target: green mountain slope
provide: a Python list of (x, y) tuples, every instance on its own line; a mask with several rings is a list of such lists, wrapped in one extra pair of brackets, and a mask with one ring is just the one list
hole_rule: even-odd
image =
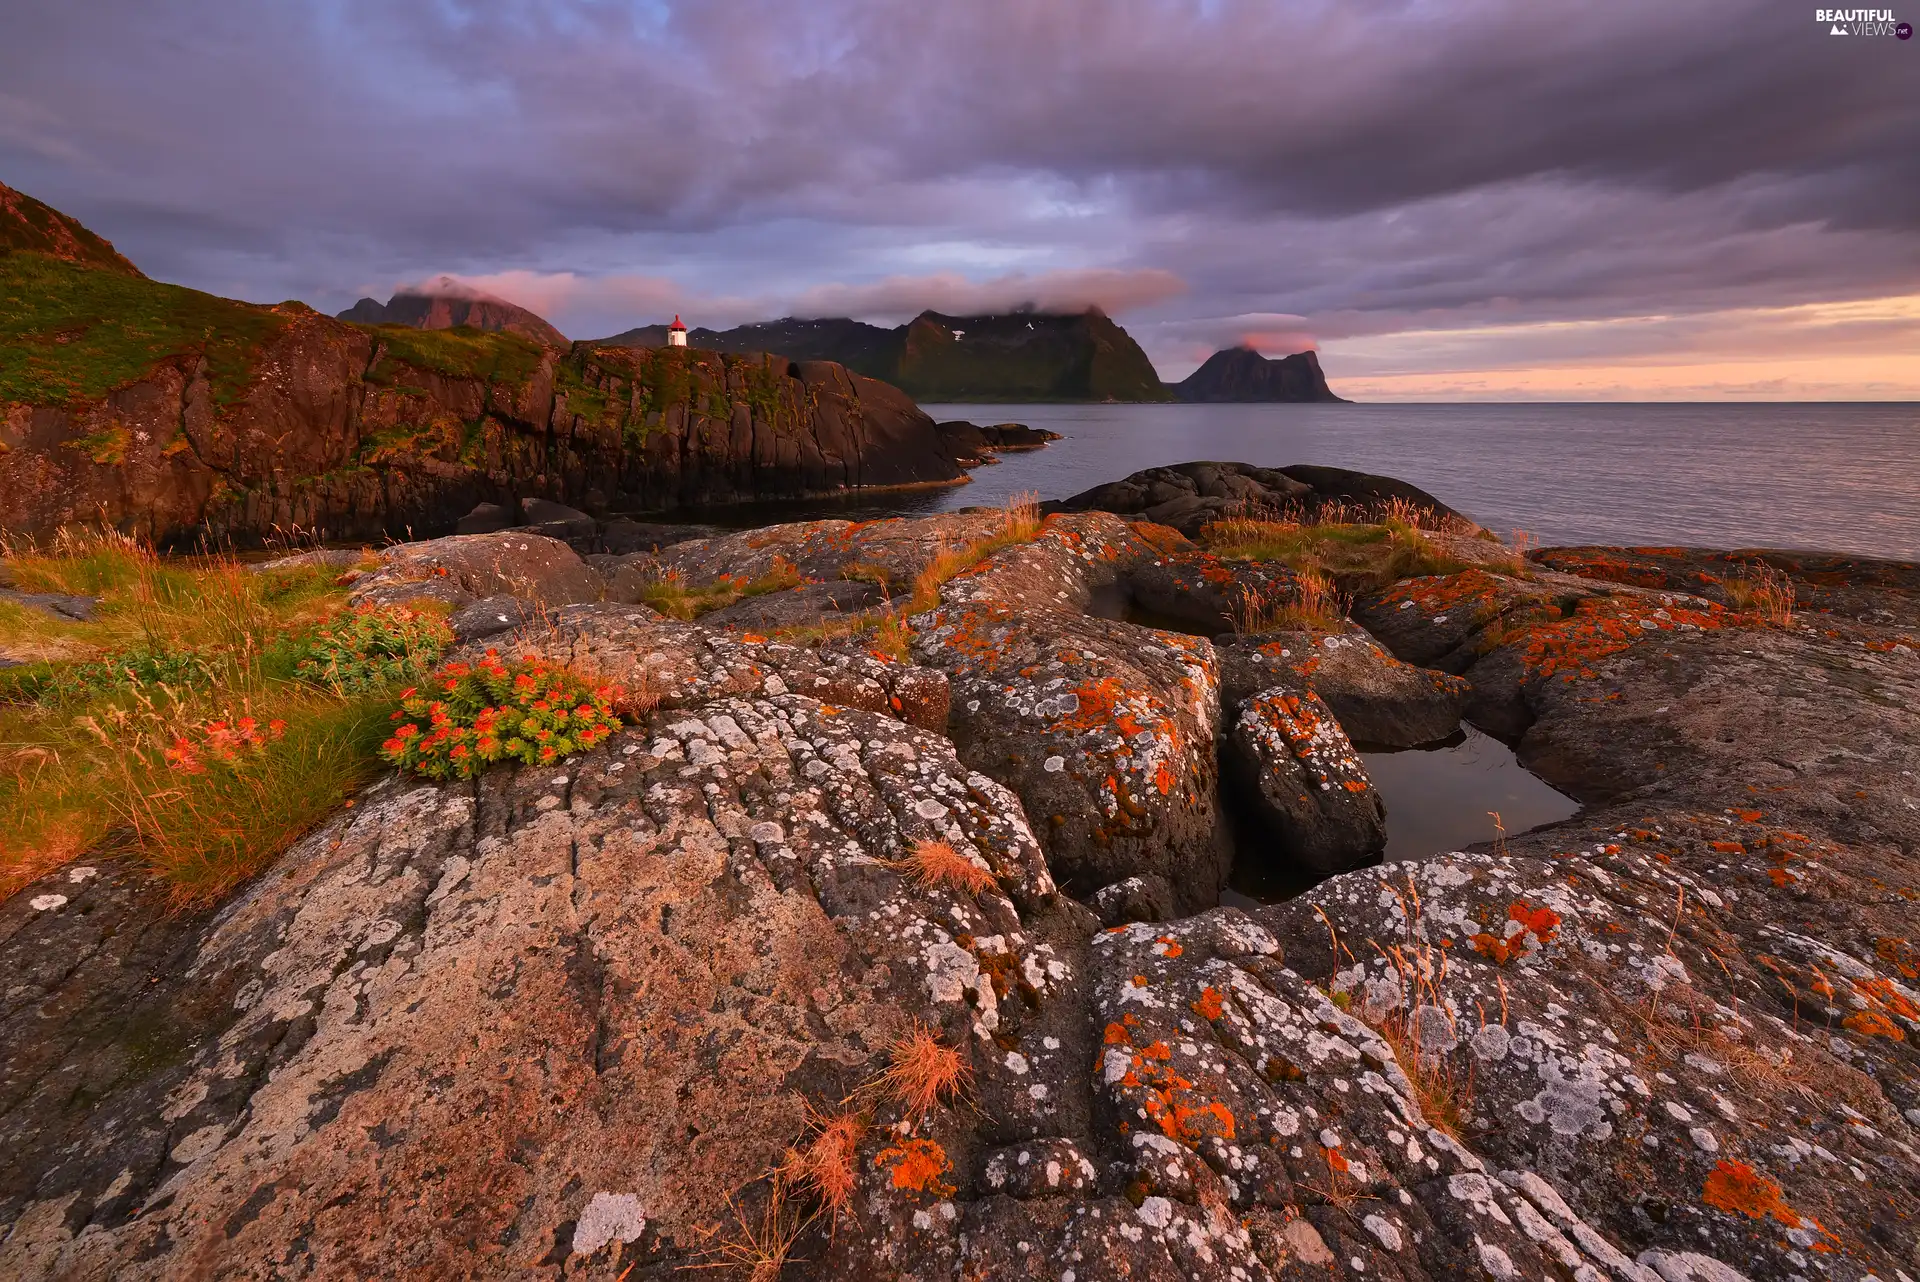
[(111, 243), (91, 231), (74, 219), (4, 184), (0, 184), (0, 258), (19, 250), (38, 253), (69, 262), (138, 277), (142, 275), (133, 264), (115, 250)]
[[(870, 377), (892, 383), (919, 400), (1026, 401), (1158, 401), (1170, 399), (1148, 358), (1126, 331), (1095, 307), (1080, 313), (1056, 314), (1027, 311), (993, 315), (955, 316), (926, 311), (906, 325), (891, 330), (844, 318), (805, 320), (790, 318), (741, 326), (725, 331), (694, 329), (688, 334), (691, 347), (722, 351), (768, 351), (796, 360), (832, 360)], [(653, 324), (600, 340), (601, 345), (654, 347), (666, 344), (666, 327)]]

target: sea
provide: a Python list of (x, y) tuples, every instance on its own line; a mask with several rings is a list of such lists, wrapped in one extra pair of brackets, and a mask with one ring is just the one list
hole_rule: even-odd
[(1920, 403), (1334, 404), (1327, 405), (929, 404), (922, 407), (937, 419), (1024, 423), (1060, 432), (1064, 438), (1039, 451), (1001, 455), (999, 464), (974, 469), (970, 485), (854, 500), (859, 515), (915, 513), (1001, 503), (1024, 490), (1059, 499), (1147, 467), (1201, 459), (1279, 466), (1310, 462), (1390, 475), (1416, 484), (1504, 537), (1523, 530), (1537, 544), (1669, 544), (1821, 550), (1920, 560)]

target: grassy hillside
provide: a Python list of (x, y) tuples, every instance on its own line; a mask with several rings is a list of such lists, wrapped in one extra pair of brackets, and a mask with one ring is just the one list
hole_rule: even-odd
[(0, 257), (16, 251), (37, 253), (86, 266), (133, 276), (140, 276), (138, 269), (108, 242), (72, 218), (0, 183)]
[(260, 349), (289, 323), (273, 310), (150, 280), (137, 273), (87, 266), (34, 250), (0, 254), (0, 401), (45, 404), (97, 401), (113, 390), (144, 377), (166, 358), (195, 352), (207, 357), (216, 402), (226, 403), (241, 394)]

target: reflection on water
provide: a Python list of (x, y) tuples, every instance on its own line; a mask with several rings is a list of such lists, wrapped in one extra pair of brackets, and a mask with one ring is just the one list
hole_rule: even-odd
[[(1571, 817), (1579, 806), (1522, 767), (1507, 745), (1469, 726), (1437, 744), (1409, 750), (1361, 751), (1362, 760), (1386, 807), (1387, 861), (1409, 861), (1495, 839), (1494, 812), (1509, 836)], [(1242, 815), (1229, 814), (1238, 854), (1221, 903), (1249, 907), (1289, 898), (1310, 888), (1319, 879), (1299, 872)]]
[(1578, 805), (1521, 766), (1510, 747), (1470, 726), (1437, 746), (1399, 751), (1361, 751), (1363, 763), (1387, 807), (1387, 861), (1410, 860), (1495, 839), (1495, 812), (1509, 835), (1569, 818)]

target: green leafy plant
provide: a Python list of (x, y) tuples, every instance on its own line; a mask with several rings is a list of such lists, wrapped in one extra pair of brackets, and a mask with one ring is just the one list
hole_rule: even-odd
[(433, 779), (473, 777), (490, 764), (506, 761), (543, 765), (603, 742), (622, 724), (613, 709), (617, 693), (612, 686), (594, 686), (577, 675), (531, 656), (512, 664), (502, 663), (491, 649), (479, 664), (449, 663), (434, 673), (427, 686), (403, 692), (393, 732), (381, 747), (386, 761)]
[(92, 661), (55, 670), (45, 684), (40, 698), (60, 702), (82, 702), (96, 697), (156, 686), (166, 686), (179, 689), (198, 689), (212, 686), (218, 678), (217, 659), (194, 650), (142, 644)]
[(304, 647), (305, 656), (298, 661), (296, 671), (301, 678), (348, 694), (378, 689), (398, 680), (417, 679), (427, 673), (453, 639), (449, 626), (439, 617), (400, 606), (361, 608), (333, 624), (318, 629)]

